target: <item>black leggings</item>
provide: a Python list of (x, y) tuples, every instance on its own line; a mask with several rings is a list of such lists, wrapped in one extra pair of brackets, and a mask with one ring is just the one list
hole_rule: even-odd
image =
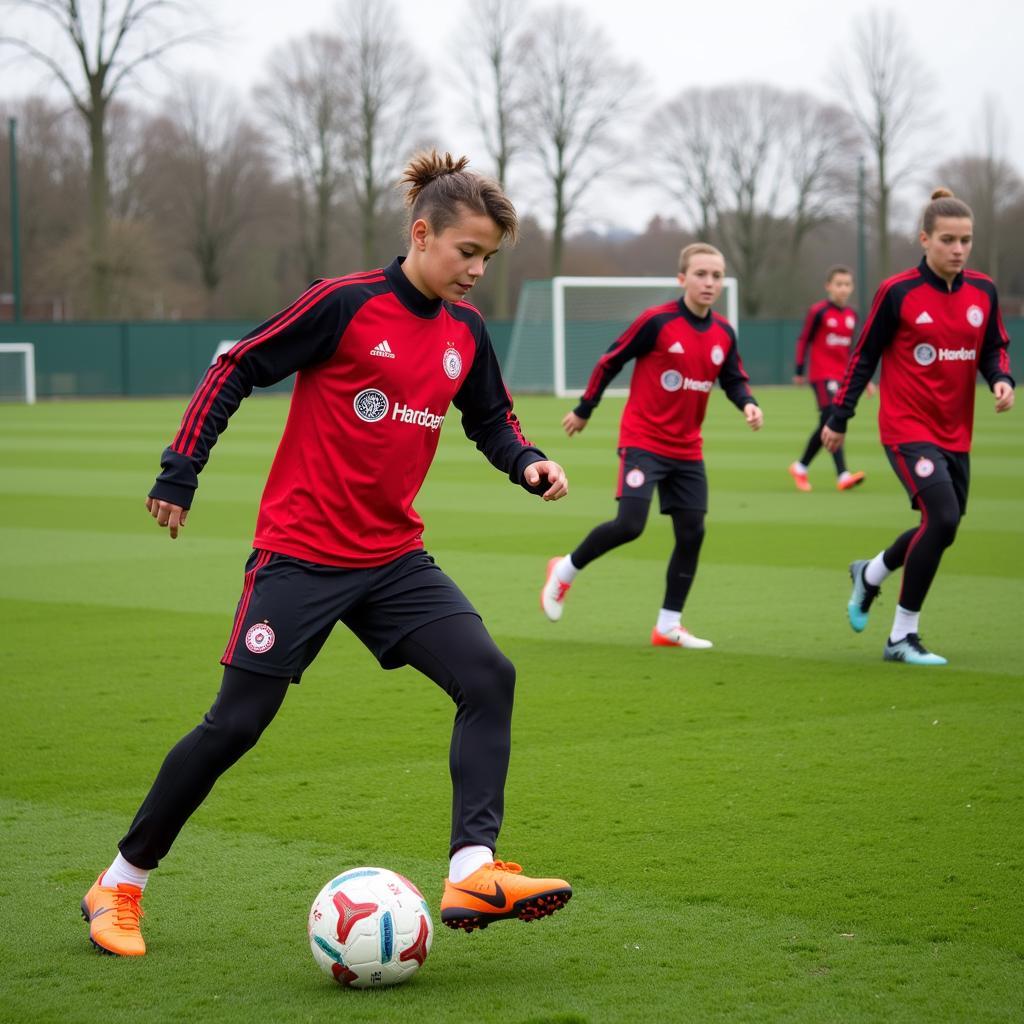
[[(399, 642), (394, 650), (448, 693), (457, 706), (450, 750), (450, 768), (453, 786), (451, 851), (474, 843), (494, 849), (503, 814), (504, 785), (508, 767), (515, 669), (494, 643), (478, 616), (460, 613), (422, 626)], [(226, 666), (219, 694), (200, 724), (176, 744), (168, 754), (150, 790), (119, 847), (124, 858), (139, 868), (153, 869), (167, 853), (184, 824), (205, 799), (219, 776), (251, 749), (279, 710), (290, 682)]]
[(944, 550), (953, 543), (963, 513), (952, 483), (940, 482), (921, 490), (916, 496), (917, 504), (921, 512), (921, 522), (918, 527), (904, 532), (883, 553), (883, 561), (891, 572), (903, 565), (903, 573), (899, 603), (907, 611), (919, 612), (938, 569)]
[[(809, 466), (811, 462), (822, 446), (821, 437), (821, 432), (828, 421), (831, 409), (827, 408), (820, 413), (819, 424), (808, 440), (805, 450), (799, 461), (805, 466)], [(837, 474), (841, 474), (847, 471), (843, 446), (841, 445), (832, 455)]]
[[(682, 611), (695, 575), (700, 550), (704, 537), (704, 511), (700, 509), (675, 509), (670, 512), (675, 538), (675, 545), (668, 564), (665, 595), (662, 607), (668, 610)], [(644, 530), (650, 506), (649, 498), (619, 498), (616, 518), (595, 527), (569, 557), (579, 570), (608, 551), (638, 538)]]

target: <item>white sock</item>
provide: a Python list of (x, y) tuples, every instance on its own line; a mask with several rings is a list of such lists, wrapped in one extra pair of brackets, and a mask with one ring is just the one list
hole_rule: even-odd
[(894, 622), (890, 636), (890, 642), (897, 643), (911, 633), (918, 633), (918, 627), (920, 612), (912, 612), (905, 609), (897, 604)]
[(114, 861), (104, 874), (101, 884), (105, 887), (115, 887), (119, 884), (124, 883), (132, 884), (144, 890), (146, 886), (150, 872), (136, 867), (125, 860), (119, 852)]
[(554, 572), (555, 577), (563, 584), (572, 584), (580, 570), (573, 563), (570, 555), (566, 555), (556, 564)]
[(884, 552), (881, 552), (873, 558), (864, 569), (864, 578), (865, 582), (872, 586), (880, 586), (885, 579), (890, 575), (892, 571), (885, 564), (883, 556)]
[(851, 477), (852, 475), (850, 471), (846, 470), (839, 474), (838, 478), (839, 482), (843, 482), (847, 479)]
[(483, 865), (492, 862), (494, 858), (493, 851), (483, 845), (471, 845), (459, 848), (451, 858), (448, 877), (450, 881), (457, 883), (462, 881)]
[(792, 468), (799, 473), (807, 474), (808, 468), (806, 465), (799, 461), (795, 461), (792, 465)]
[(672, 610), (661, 608), (658, 614), (658, 618), (656, 628), (659, 633), (666, 635), (675, 628), (681, 625), (681, 612), (678, 610)]

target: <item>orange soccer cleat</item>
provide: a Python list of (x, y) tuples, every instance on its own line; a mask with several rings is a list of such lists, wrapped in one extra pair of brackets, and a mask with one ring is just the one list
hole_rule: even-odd
[(808, 479), (808, 475), (806, 469), (801, 469), (796, 462), (788, 466), (788, 471), (793, 479), (797, 489), (803, 492), (810, 492), (812, 487)]
[(497, 860), (482, 866), (458, 884), (446, 879), (441, 905), (441, 919), (446, 926), (470, 932), (477, 928), (485, 928), (492, 921), (514, 918), (530, 921), (547, 916), (562, 908), (572, 896), (572, 886), (560, 879), (535, 879), (522, 875), (521, 865)]
[(845, 491), (856, 487), (864, 481), (866, 474), (862, 471), (856, 471), (858, 472), (846, 473), (837, 480), (836, 486), (838, 491)]
[(547, 566), (547, 572), (544, 585), (541, 590), (540, 599), (541, 607), (548, 619), (554, 622), (559, 620), (563, 614), (565, 598), (572, 585), (561, 582), (555, 574), (555, 569), (561, 558), (556, 556), (550, 559)]
[(82, 916), (90, 925), (90, 940), (97, 949), (108, 954), (126, 956), (140, 956), (145, 954), (146, 949), (138, 921), (143, 914), (141, 907), (142, 891), (138, 886), (122, 883), (113, 888), (101, 885), (103, 873), (86, 894), (81, 903)]
[(656, 627), (652, 629), (651, 644), (655, 646), (682, 647), (680, 648), (699, 650), (713, 648), (713, 643), (709, 640), (703, 639), (695, 636), (679, 624), (667, 633), (660, 633)]

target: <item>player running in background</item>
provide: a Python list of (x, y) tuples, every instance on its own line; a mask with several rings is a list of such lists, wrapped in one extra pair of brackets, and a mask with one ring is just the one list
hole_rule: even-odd
[(580, 403), (561, 422), (569, 437), (583, 430), (607, 386), (629, 359), (636, 360), (619, 434), (618, 512), (615, 519), (596, 526), (571, 554), (550, 559), (540, 606), (552, 622), (561, 619), (566, 596), (578, 573), (599, 556), (642, 535), (655, 487), (659, 490), (661, 513), (671, 516), (676, 543), (668, 564), (665, 596), (650, 638), (653, 645), (700, 649), (713, 647), (711, 642), (695, 636), (682, 626), (682, 611), (696, 571), (707, 508), (707, 483), (703, 460), (701, 427), (712, 387), (716, 379), (754, 431), (760, 429), (764, 417), (748, 387), (731, 324), (711, 309), (724, 287), (725, 257), (713, 246), (699, 242), (685, 247), (680, 254), (678, 280), (684, 291), (679, 299), (647, 310), (637, 318), (598, 361)]
[[(819, 422), (810, 436), (802, 456), (788, 468), (798, 490), (808, 492), (813, 489), (808, 479), (808, 468), (821, 447), (821, 431), (826, 422), (833, 398), (843, 377), (857, 323), (857, 314), (848, 304), (854, 285), (852, 271), (844, 265), (835, 265), (828, 269), (825, 286), (827, 298), (812, 305), (808, 311), (796, 346), (794, 384), (810, 383), (819, 409)], [(837, 478), (836, 488), (841, 491), (849, 490), (863, 482), (864, 472), (851, 472), (847, 469), (844, 452), (841, 445), (833, 454)]]
[(936, 189), (924, 211), (920, 239), (925, 254), (919, 265), (884, 281), (875, 296), (868, 321), (852, 356), (827, 424), (822, 431), (822, 442), (831, 452), (839, 449), (861, 392), (881, 361), (879, 425), (881, 440), (893, 468), (921, 516), (920, 525), (899, 535), (892, 544), (872, 559), (854, 561), (849, 568), (854, 586), (848, 603), (848, 618), (855, 632), (866, 628), (869, 610), (886, 576), (903, 566), (901, 591), (893, 625), (884, 649), (884, 659), (919, 665), (945, 665), (946, 659), (925, 649), (919, 634), (919, 614), (945, 549), (953, 542), (968, 500), (969, 468), (977, 372), (983, 375), (994, 394), (996, 413), (1008, 411), (1014, 404), (1014, 385), (1007, 352), (1008, 339), (1000, 313), (995, 285), (988, 276), (965, 268), (973, 242), (973, 214), (969, 207), (946, 189)]
[(518, 865), (494, 860), (508, 764), (515, 670), (491, 638), (470, 602), (423, 549), (421, 520), (411, 506), (437, 449), (440, 428), (451, 403), (461, 412), (464, 431), (486, 457), (515, 483), (551, 502), (568, 493), (564, 471), (524, 438), (479, 312), (463, 300), (503, 241), (515, 242), (518, 224), (515, 209), (496, 183), (464, 169), (467, 162), (433, 152), (413, 159), (403, 178), (410, 219), (408, 254), (383, 269), (315, 282), (298, 300), (245, 337), (210, 368), (189, 405), (146, 506), (173, 539), (185, 525), (200, 473), (233, 412), (252, 389), (297, 374), (287, 423), (261, 499), (253, 550), (226, 650), (221, 690), (202, 722), (170, 751), (110, 867), (100, 875), (81, 903), (93, 943), (106, 952), (139, 956), (146, 951), (139, 927), (140, 903), (147, 879), (221, 774), (253, 746), (340, 620), (390, 669), (409, 664), (439, 685), (457, 704), (450, 750), (453, 801), (450, 869), (442, 904), (443, 923), (469, 930), (503, 918), (533, 919), (557, 911), (572, 894), (561, 879), (528, 879)]

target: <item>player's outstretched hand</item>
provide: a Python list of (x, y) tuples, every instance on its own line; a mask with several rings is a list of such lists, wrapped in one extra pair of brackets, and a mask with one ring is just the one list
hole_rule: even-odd
[(588, 420), (578, 416), (574, 411), (569, 411), (562, 420), (562, 425), (567, 435), (571, 437), (576, 433), (580, 432), (586, 427)]
[(545, 460), (532, 463), (524, 470), (524, 478), (529, 487), (534, 487), (541, 483), (542, 478), (546, 477), (549, 487), (541, 496), (546, 501), (554, 501), (566, 496), (568, 492), (568, 485), (564, 469), (555, 462)]
[(188, 510), (178, 505), (150, 497), (146, 498), (146, 508), (160, 527), (169, 529), (171, 539), (176, 539), (180, 529), (184, 528), (188, 514)]
[(820, 435), (822, 444), (830, 453), (836, 452), (843, 443), (845, 437), (845, 433), (835, 431), (826, 426), (823, 427)]
[(1000, 413), (1010, 410), (1013, 407), (1015, 398), (1014, 388), (1006, 381), (998, 381), (994, 386), (992, 390), (996, 400), (995, 405), (995, 412)]
[(743, 413), (747, 423), (752, 430), (756, 431), (762, 428), (764, 418), (762, 409), (755, 404), (749, 403), (743, 407)]
[(865, 387), (865, 394), (869, 397), (874, 397), (878, 392), (878, 386), (873, 381), (869, 380)]

